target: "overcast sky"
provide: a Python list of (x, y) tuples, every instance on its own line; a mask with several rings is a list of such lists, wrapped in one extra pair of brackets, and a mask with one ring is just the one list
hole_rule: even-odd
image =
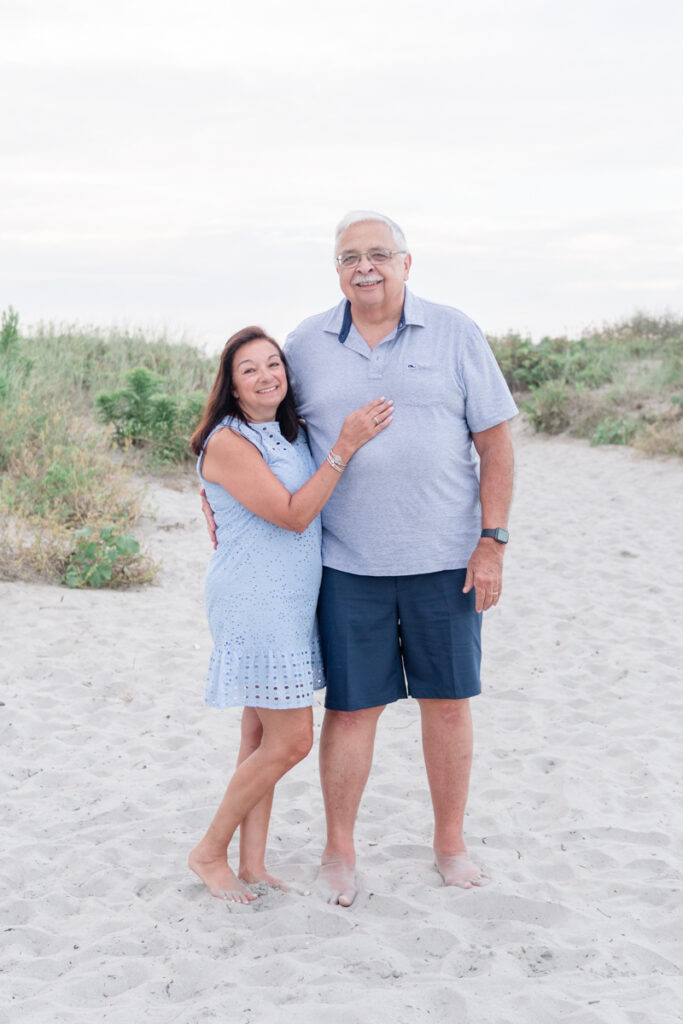
[(44, 320), (163, 328), (216, 350), (229, 334), (248, 323), (260, 324), (281, 339), (301, 318), (334, 305), (340, 296), (331, 257), (334, 225), (349, 208), (378, 208), (401, 223), (413, 252), (412, 288), (420, 295), (465, 309), (487, 332), (569, 333), (641, 310), (683, 312), (683, 123), (682, 18), (680, 0), (478, 0), (477, 4), (460, 0), (253, 0), (249, 3), (226, 0), (0, 0), (2, 67), (0, 74), (0, 309), (12, 303), (25, 325)]

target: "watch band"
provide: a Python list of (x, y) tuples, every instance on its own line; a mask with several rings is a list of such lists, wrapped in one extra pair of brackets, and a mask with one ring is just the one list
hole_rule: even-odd
[(509, 539), (509, 532), (503, 528), (497, 528), (493, 529), (481, 529), (481, 538), (491, 538), (502, 544), (507, 544)]

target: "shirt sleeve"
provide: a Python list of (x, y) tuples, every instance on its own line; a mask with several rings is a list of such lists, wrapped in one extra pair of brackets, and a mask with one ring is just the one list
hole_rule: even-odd
[(477, 325), (471, 322), (463, 345), (459, 347), (460, 355), (458, 374), (465, 396), (465, 416), (468, 427), (471, 433), (481, 432), (508, 420), (518, 414), (518, 409), (493, 353), (485, 337)]

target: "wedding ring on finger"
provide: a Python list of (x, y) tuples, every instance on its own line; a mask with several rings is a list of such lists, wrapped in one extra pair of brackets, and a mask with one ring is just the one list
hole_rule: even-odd
[(374, 422), (375, 426), (379, 426), (380, 421), (379, 421), (377, 417), (373, 417), (373, 424)]

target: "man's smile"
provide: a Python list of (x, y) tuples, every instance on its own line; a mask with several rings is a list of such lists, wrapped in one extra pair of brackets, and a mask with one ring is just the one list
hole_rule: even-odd
[(383, 282), (383, 278), (380, 276), (358, 275), (351, 281), (352, 285), (363, 288), (372, 286)]

